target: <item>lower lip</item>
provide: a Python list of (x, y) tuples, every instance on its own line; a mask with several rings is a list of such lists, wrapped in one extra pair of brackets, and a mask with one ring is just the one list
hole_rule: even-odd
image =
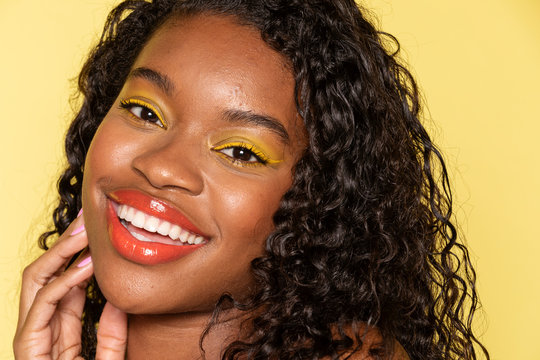
[(111, 202), (109, 200), (108, 216), (108, 232), (113, 246), (122, 257), (133, 262), (145, 265), (153, 265), (165, 263), (177, 260), (193, 252), (205, 244), (191, 245), (172, 245), (155, 242), (149, 242), (141, 241), (133, 237), (125, 227), (120, 222), (118, 218)]

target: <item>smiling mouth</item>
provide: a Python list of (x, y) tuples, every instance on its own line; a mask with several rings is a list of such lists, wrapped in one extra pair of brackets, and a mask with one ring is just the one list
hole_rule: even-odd
[(207, 244), (211, 238), (205, 235), (185, 216), (179, 211), (165, 202), (133, 189), (125, 189), (115, 191), (109, 194), (107, 217), (109, 237), (114, 248), (119, 255), (129, 261), (144, 265), (156, 265), (174, 261), (191, 254)]
[(133, 207), (123, 204), (112, 204), (121, 224), (128, 230), (130, 234), (138, 240), (146, 242), (155, 242), (172, 245), (181, 246), (202, 244), (206, 242), (205, 238), (201, 235), (195, 234), (185, 229), (178, 225), (145, 213)]

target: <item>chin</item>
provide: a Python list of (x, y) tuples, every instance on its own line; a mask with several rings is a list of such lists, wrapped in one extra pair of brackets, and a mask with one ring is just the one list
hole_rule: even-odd
[(202, 296), (202, 294), (197, 295), (195, 292), (176, 290), (169, 294), (165, 294), (158, 286), (152, 286), (148, 280), (143, 277), (134, 275), (128, 276), (122, 276), (119, 272), (107, 271), (103, 273), (96, 269), (95, 275), (96, 280), (105, 299), (117, 308), (128, 314), (143, 315), (176, 314), (194, 312), (212, 312), (221, 294), (215, 294)]

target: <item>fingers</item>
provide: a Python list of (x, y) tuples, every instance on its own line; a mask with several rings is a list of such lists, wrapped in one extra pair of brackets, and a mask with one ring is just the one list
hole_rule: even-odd
[(37, 292), (51, 280), (67, 263), (75, 254), (84, 248), (88, 244), (83, 217), (79, 216), (68, 228), (65, 233), (61, 236), (54, 246), (46, 252), (24, 270), (23, 274), (19, 313), (19, 328), (24, 324), (26, 316), (36, 296)]
[[(54, 352), (53, 343), (59, 340), (66, 349), (55, 349), (59, 351), (71, 350), (76, 352), (80, 351), (80, 336), (81, 316), (84, 303), (85, 291), (79, 286), (93, 274), (93, 265), (89, 255), (84, 260), (75, 262), (77, 264), (69, 269), (36, 292), (34, 299), (25, 317), (24, 322), (20, 323), (13, 344), (16, 358), (29, 358), (50, 357)], [(59, 339), (53, 340), (53, 335), (60, 329)]]
[[(93, 265), (91, 261), (80, 267), (76, 266), (68, 270), (60, 276), (50, 283), (38, 290), (35, 297), (34, 301), (29, 310), (24, 325), (24, 330), (30, 332), (37, 332), (42, 330), (47, 327), (56, 310), (59, 303), (76, 286), (89, 278), (93, 272)], [(80, 292), (82, 294), (84, 300), (84, 292)]]
[(107, 302), (104, 308), (100, 319), (97, 336), (96, 360), (123, 360), (125, 356), (127, 341), (127, 315), (123, 312)]

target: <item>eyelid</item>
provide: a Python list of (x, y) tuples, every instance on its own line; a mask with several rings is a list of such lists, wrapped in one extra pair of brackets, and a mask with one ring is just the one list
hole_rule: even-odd
[[(259, 165), (269, 164), (270, 165), (274, 165), (282, 162), (284, 160), (275, 160), (271, 158), (265, 153), (256, 146), (255, 145), (240, 141), (233, 141), (213, 147), (212, 150), (217, 151), (222, 150), (228, 148), (236, 147), (240, 147), (245, 148), (252, 152), (259, 158), (260, 158), (263, 163)], [(256, 164), (251, 164), (254, 165)]]
[(120, 101), (120, 107), (128, 111), (131, 115), (136, 117), (137, 116), (127, 109), (130, 105), (134, 105), (148, 108), (150, 110), (155, 113), (161, 124), (161, 128), (162, 127), (167, 130), (168, 126), (166, 122), (165, 122), (161, 113), (156, 107), (149, 102), (139, 98), (128, 98)]

